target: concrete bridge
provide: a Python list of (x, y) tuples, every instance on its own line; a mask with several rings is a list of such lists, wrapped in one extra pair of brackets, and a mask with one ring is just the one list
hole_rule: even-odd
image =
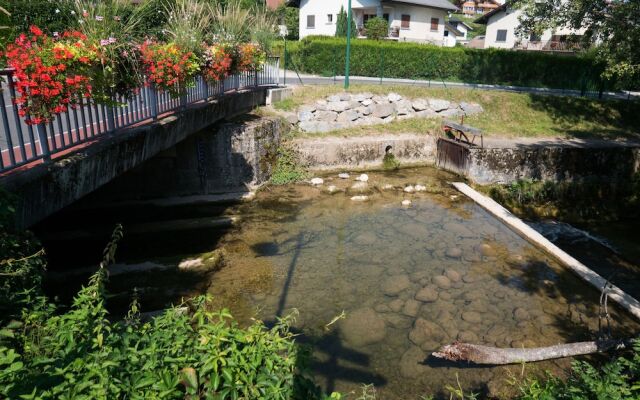
[[(16, 223), (21, 228), (29, 227), (94, 191), (124, 173), (140, 165), (160, 153), (175, 146), (192, 135), (221, 121), (235, 117), (267, 103), (267, 98), (277, 85), (277, 68), (274, 78), (266, 83), (263, 76), (260, 83), (256, 74), (249, 84), (225, 91), (224, 84), (220, 94), (211, 99), (208, 95), (210, 89), (204, 88), (204, 97), (188, 103), (183, 99), (176, 102), (178, 107), (162, 114), (155, 110), (156, 116), (137, 123), (125, 124), (136, 111), (128, 108), (119, 115), (110, 114), (102, 109), (95, 109), (95, 120), (84, 125), (85, 139), (72, 145), (60, 146), (64, 140), (80, 136), (83, 131), (73, 128), (73, 118), (66, 117), (69, 125), (65, 125), (64, 116), (59, 116), (59, 131), (55, 125), (34, 128), (28, 127), (16, 134), (11, 132), (7, 116), (10, 112), (5, 112), (0, 122), (0, 127), (4, 130), (1, 135), (5, 139), (3, 153), (5, 171), (0, 174), (0, 187), (18, 196)], [(91, 137), (86, 131), (101, 130), (102, 118), (125, 126)], [(14, 168), (6, 170), (7, 160), (14, 162)], [(15, 160), (22, 157), (26, 160), (22, 165), (16, 165)], [(3, 112), (12, 106), (3, 99)], [(9, 159), (7, 150), (15, 151), (14, 159)], [(92, 113), (81, 110), (82, 120)], [(51, 146), (59, 148), (56, 154), (51, 154)], [(46, 135), (34, 138), (33, 131)], [(7, 139), (14, 142), (15, 146), (7, 146)], [(75, 123), (79, 126), (76, 112)], [(155, 107), (147, 101), (146, 106)], [(32, 150), (32, 158), (28, 150)]]

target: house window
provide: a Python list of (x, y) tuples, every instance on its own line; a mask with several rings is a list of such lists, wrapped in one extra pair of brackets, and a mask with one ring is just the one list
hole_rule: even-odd
[(447, 30), (445, 30), (444, 35), (444, 37), (448, 37), (449, 35), (449, 31)]
[(434, 31), (437, 32), (438, 30), (439, 23), (439, 19), (437, 18), (431, 18), (431, 31), (434, 32)]
[(541, 36), (535, 33), (531, 33), (529, 38), (530, 42), (540, 42), (541, 40)]
[(308, 15), (307, 18), (307, 28), (309, 29), (311, 29), (315, 28), (315, 15)]
[(507, 30), (499, 29), (501, 30), (497, 30), (497, 34), (496, 41), (499, 42), (506, 42), (507, 34)]
[(333, 14), (328, 14), (327, 17), (327, 22), (328, 24), (332, 24), (333, 22)]
[(410, 15), (404, 14), (401, 17), (401, 28), (404, 29), (410, 29), (410, 19), (411, 19)]

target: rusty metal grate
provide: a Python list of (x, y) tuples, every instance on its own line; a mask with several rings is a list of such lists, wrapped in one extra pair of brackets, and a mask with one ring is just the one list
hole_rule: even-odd
[(438, 138), (437, 143), (437, 166), (440, 168), (461, 174), (465, 174), (468, 170), (470, 162), (470, 146), (464, 143), (457, 141), (444, 138)]

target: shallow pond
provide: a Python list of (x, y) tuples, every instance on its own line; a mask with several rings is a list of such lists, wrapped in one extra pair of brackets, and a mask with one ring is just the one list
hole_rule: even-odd
[[(417, 399), (426, 394), (449, 398), (447, 386), (508, 396), (513, 390), (507, 382), (522, 375), (548, 370), (561, 375), (571, 360), (538, 363), (534, 365), (488, 368), (439, 362), (429, 356), (432, 351), (455, 340), (506, 347), (540, 346), (594, 338), (597, 330), (599, 293), (487, 214), (483, 209), (461, 196), (446, 183), (456, 177), (428, 167), (387, 173), (370, 173), (367, 188), (352, 189), (357, 173), (345, 180), (328, 174), (323, 186), (295, 185), (268, 188), (259, 193), (255, 201), (227, 209), (224, 213), (241, 216), (242, 222), (219, 238), (211, 234), (209, 252), (216, 246), (225, 248), (226, 267), (188, 283), (193, 285), (191, 293), (209, 291), (218, 305), (229, 307), (241, 322), (257, 317), (269, 323), (277, 317), (297, 313), (294, 328), (302, 334), (298, 341), (313, 345), (312, 369), (319, 385), (326, 391), (358, 392), (362, 384), (374, 384), (380, 399)], [(173, 240), (183, 245), (163, 248), (164, 258), (156, 257), (150, 245), (146, 253), (120, 257), (119, 262), (151, 261), (168, 264), (195, 256), (184, 251), (184, 242), (195, 236), (173, 234)], [(637, 324), (615, 308), (612, 310), (614, 335), (622, 337), (638, 329)], [(402, 189), (407, 185), (426, 185), (427, 192), (405, 193)], [(362, 202), (350, 200), (362, 191), (370, 198)], [(332, 184), (339, 190), (331, 195), (325, 189)], [(409, 207), (400, 204), (405, 198), (413, 201)], [(209, 236), (200, 236), (197, 243), (206, 243)], [(174, 273), (170, 279), (177, 284), (181, 279)]]

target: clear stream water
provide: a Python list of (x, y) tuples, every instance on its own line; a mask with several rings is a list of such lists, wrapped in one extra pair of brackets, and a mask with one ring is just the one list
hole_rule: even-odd
[[(427, 167), (388, 173), (369, 173), (369, 202), (352, 202), (354, 178), (343, 180), (334, 175), (325, 176), (325, 188), (331, 184), (346, 190), (330, 195), (322, 189), (300, 184), (270, 188), (259, 193), (255, 201), (215, 211), (220, 214), (241, 216), (241, 223), (226, 232), (169, 233), (121, 255), (119, 262), (133, 263), (147, 261), (172, 266), (218, 247), (226, 251), (226, 267), (212, 274), (191, 277), (174, 271), (145, 274), (142, 278), (116, 283), (121, 291), (134, 284), (183, 287), (161, 297), (163, 301), (206, 291), (214, 296), (218, 305), (228, 307), (242, 323), (256, 317), (269, 322), (280, 316), (297, 313), (294, 329), (302, 333), (298, 340), (313, 347), (312, 372), (325, 391), (357, 392), (363, 384), (374, 384), (380, 399), (417, 399), (428, 393), (448, 399), (448, 386), (509, 396), (514, 390), (508, 381), (548, 370), (555, 374), (563, 374), (571, 360), (562, 360), (510, 367), (478, 367), (441, 362), (430, 357), (430, 352), (456, 340), (505, 347), (530, 347), (593, 339), (597, 333), (599, 293), (491, 217), (485, 211), (446, 185), (454, 176)], [(614, 335), (623, 337), (637, 330), (637, 323), (613, 306)], [(429, 192), (409, 194), (402, 192), (404, 185), (425, 184)], [(206, 218), (206, 209), (202, 207), (193, 213)], [(402, 199), (412, 199), (411, 207), (402, 207)], [(63, 241), (51, 246), (63, 249)], [(154, 253), (154, 243), (163, 250)], [(389, 184), (396, 189), (381, 190)]]

